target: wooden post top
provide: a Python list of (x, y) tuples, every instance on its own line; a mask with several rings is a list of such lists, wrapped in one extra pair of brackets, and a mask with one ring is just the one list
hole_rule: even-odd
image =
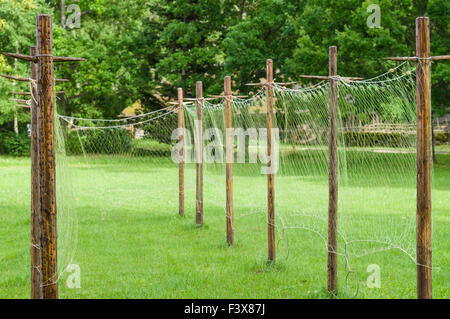
[[(429, 28), (430, 30), (429, 21), (429, 17), (422, 16), (424, 17), (416, 17), (416, 56), (412, 57), (385, 57), (384, 60), (401, 61), (411, 61), (418, 62), (423, 61), (426, 63), (429, 61), (450, 60), (450, 55), (430, 56), (430, 46), (429, 41), (425, 41), (420, 45), (426, 45), (426, 47), (419, 50), (420, 39), (418, 38), (425, 36), (429, 39)], [(428, 53), (424, 55), (424, 49)], [(419, 56), (419, 52), (422, 52), (422, 55)]]

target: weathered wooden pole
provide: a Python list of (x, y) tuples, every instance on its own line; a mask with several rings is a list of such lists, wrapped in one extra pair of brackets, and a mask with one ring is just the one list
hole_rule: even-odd
[(338, 104), (337, 97), (338, 83), (336, 78), (337, 74), (337, 47), (332, 45), (329, 49), (329, 82), (330, 86), (329, 91), (329, 128), (328, 135), (329, 139), (328, 143), (329, 147), (329, 195), (328, 218), (328, 252), (327, 275), (327, 287), (329, 292), (336, 294), (337, 292), (337, 221), (338, 199), (338, 164), (337, 141), (337, 120)]
[(432, 255), (431, 232), (431, 153), (430, 155), (431, 135), (431, 74), (430, 61), (450, 60), (450, 55), (430, 56), (430, 29), (428, 17), (420, 17), (416, 19), (416, 56), (412, 57), (386, 57), (385, 60), (402, 61), (417, 61), (416, 84), (416, 108), (417, 130), (417, 200), (416, 223), (416, 243), (417, 265), (417, 298), (426, 299), (432, 298)]
[[(15, 109), (14, 118), (14, 131), (17, 136), (19, 133), (18, 122), (17, 109)], [(18, 69), (17, 68), (17, 64), (16, 66), (17, 61), (15, 59), (14, 61), (14, 70)], [(18, 43), (16, 40), (16, 53), (18, 53)], [(15, 82), (12, 83), (14, 89), (16, 82)]]
[(195, 144), (196, 146), (196, 225), (203, 225), (203, 125), (202, 121), (203, 115), (202, 116), (203, 101), (202, 82), (197, 80), (196, 85), (196, 92), (197, 114), (197, 139)]
[(226, 209), (227, 241), (229, 245), (233, 245), (234, 241), (233, 211), (233, 191), (232, 182), (233, 177), (232, 174), (233, 152), (232, 127), (232, 118), (231, 101), (232, 97), (231, 88), (231, 76), (225, 76), (224, 81), (225, 109), (225, 116), (226, 138)]
[(55, 109), (54, 86), (54, 70), (52, 52), (52, 21), (50, 15), (38, 15), (36, 19), (37, 35), (36, 33), (37, 45), (37, 55), (38, 59), (37, 76), (38, 88), (37, 101), (40, 107), (39, 124), (39, 158), (40, 176), (39, 180), (40, 192), (40, 222), (41, 254), (42, 298), (47, 299), (54, 299), (58, 298), (57, 245), (57, 218), (56, 195), (55, 172), (55, 140), (54, 115)]
[(183, 124), (183, 89), (178, 87), (178, 103), (179, 107), (178, 116), (179, 143), (179, 215), (182, 216), (184, 215), (184, 147)]
[(135, 129), (133, 124), (132, 123), (129, 127), (129, 132), (130, 138), (134, 139), (135, 137)]
[[(40, 112), (39, 106), (35, 101), (37, 98), (37, 92), (34, 80), (36, 80), (36, 65), (34, 62), (30, 62), (30, 67), (31, 91), (32, 95), (31, 102), (31, 180), (31, 217), (30, 221), (31, 227), (31, 281), (31, 299), (38, 299), (42, 298), (41, 279), (41, 250), (39, 224), (39, 173), (39, 153), (38, 146), (39, 142), (38, 127), (38, 119)], [(30, 55), (35, 56), (36, 54), (36, 47), (30, 47)]]
[(431, 270), (432, 262), (431, 229), (431, 183), (430, 172), (431, 168), (430, 155), (431, 106), (430, 99), (431, 95), (430, 88), (430, 45), (429, 22), (428, 17), (420, 17), (416, 19), (416, 55), (418, 58), (417, 64), (416, 87), (417, 139), (417, 205), (416, 222), (417, 231), (416, 235), (417, 255), (417, 297), (423, 299), (428, 298), (432, 298), (432, 274)]
[(268, 161), (267, 165), (268, 169), (268, 230), (268, 261), (271, 262), (275, 261), (276, 250), (275, 239), (275, 222), (274, 199), (275, 201), (274, 186), (273, 161), (272, 146), (273, 139), (272, 135), (273, 123), (273, 86), (272, 88), (273, 80), (273, 61), (269, 58), (266, 62), (267, 82), (267, 151)]

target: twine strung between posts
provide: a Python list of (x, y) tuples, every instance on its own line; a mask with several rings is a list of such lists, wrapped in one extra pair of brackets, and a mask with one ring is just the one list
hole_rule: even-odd
[(31, 243), (31, 246), (36, 249), (41, 250), (41, 246), (34, 243)]
[[(124, 128), (128, 128), (130, 124), (125, 124), (119, 125), (91, 127), (92, 126), (80, 126), (72, 123), (73, 127), (81, 129), (103, 129)], [(177, 107), (165, 113), (149, 119), (134, 123), (131, 124), (134, 125), (140, 125), (145, 124), (162, 117), (170, 114), (173, 113), (179, 109), (179, 107)], [(68, 123), (69, 123), (70, 119), (73, 119), (73, 117), (62, 116), (58, 115), (58, 117), (59, 117)], [(80, 119), (83, 120), (85, 119)]]
[[(352, 272), (356, 280), (356, 291), (354, 295), (350, 298), (354, 298), (358, 295), (359, 289), (359, 279), (355, 271), (351, 269), (349, 264), (348, 261), (347, 242), (345, 242), (344, 258), (345, 264), (344, 268), (348, 268), (348, 271), (346, 275), (345, 282), (345, 290), (347, 295), (349, 295), (348, 292), (348, 282), (349, 276)], [(334, 253), (336, 252), (331, 252)]]
[(40, 275), (42, 274), (41, 267), (39, 266), (30, 266), (31, 269), (35, 269)]

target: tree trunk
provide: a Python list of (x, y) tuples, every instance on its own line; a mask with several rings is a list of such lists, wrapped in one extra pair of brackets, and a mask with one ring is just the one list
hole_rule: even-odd
[(17, 114), (15, 114), (14, 117), (14, 131), (17, 136), (19, 134), (18, 121)]
[(65, 27), (66, 18), (65, 13), (65, 0), (61, 0), (61, 24), (64, 29)]

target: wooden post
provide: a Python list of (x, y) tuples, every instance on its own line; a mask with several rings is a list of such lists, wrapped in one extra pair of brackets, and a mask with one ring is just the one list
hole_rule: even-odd
[(417, 263), (417, 296), (422, 299), (427, 298), (432, 298), (432, 275), (431, 271), (432, 261), (431, 230), (431, 184), (430, 171), (431, 167), (430, 158), (430, 129), (431, 125), (430, 88), (430, 45), (429, 22), (428, 17), (420, 17), (416, 19), (416, 56), (420, 59), (417, 61), (416, 90), (417, 134), (417, 211), (416, 215), (417, 231), (416, 235)]
[[(32, 95), (31, 100), (31, 177), (31, 217), (30, 221), (31, 229), (31, 249), (30, 253), (31, 257), (31, 299), (39, 299), (42, 297), (41, 281), (41, 257), (40, 252), (41, 250), (39, 226), (39, 174), (38, 128), (38, 115), (40, 111), (36, 102), (35, 104), (35, 98), (37, 98), (37, 92), (35, 88), (35, 83), (31, 82), (31, 91)], [(34, 62), (30, 62), (30, 79), (36, 80), (36, 65)], [(36, 46), (30, 48), (30, 55), (35, 56), (36, 54)]]
[(38, 103), (40, 107), (39, 129), (40, 139), (39, 143), (40, 191), (40, 214), (41, 252), (42, 267), (41, 271), (42, 279), (42, 298), (47, 299), (54, 299), (58, 298), (57, 250), (57, 218), (55, 172), (55, 142), (54, 113), (55, 109), (54, 86), (54, 71), (52, 53), (52, 21), (50, 15), (38, 15), (36, 19), (37, 35), (37, 47), (38, 67), (37, 71), (38, 93)]
[(134, 139), (135, 137), (135, 133), (134, 124), (131, 124), (129, 127), (129, 132), (130, 138)]
[[(14, 123), (13, 125), (15, 134), (18, 135), (19, 133), (18, 122), (17, 109), (15, 109), (14, 118)], [(15, 59), (14, 64), (14, 70), (18, 69), (17, 68), (17, 62)], [(18, 53), (18, 43), (16, 39), (16, 53)], [(14, 89), (16, 82), (15, 82), (12, 83)]]
[(338, 198), (338, 171), (337, 136), (337, 114), (338, 110), (337, 91), (337, 80), (333, 77), (337, 76), (337, 47), (332, 45), (329, 49), (329, 81), (330, 85), (329, 92), (329, 130), (328, 135), (329, 139), (328, 143), (329, 147), (329, 195), (328, 218), (328, 252), (327, 275), (327, 287), (329, 292), (336, 294), (337, 292), (337, 220)]
[(229, 245), (233, 245), (234, 241), (233, 214), (233, 200), (232, 177), (233, 147), (232, 132), (232, 119), (231, 100), (232, 96), (231, 89), (231, 76), (225, 76), (224, 81), (225, 109), (225, 116), (226, 138), (226, 202), (227, 234), (227, 241)]
[(196, 85), (196, 92), (197, 114), (197, 130), (196, 153), (196, 225), (203, 225), (203, 136), (202, 113), (203, 103), (202, 82), (197, 80)]
[(178, 87), (178, 103), (179, 107), (178, 116), (179, 143), (179, 148), (180, 146), (179, 153), (179, 215), (182, 216), (184, 215), (184, 152), (183, 119), (183, 89)]
[(267, 162), (268, 170), (268, 261), (271, 262), (275, 261), (276, 250), (275, 241), (275, 223), (274, 200), (274, 175), (272, 171), (273, 160), (272, 157), (272, 139), (273, 117), (273, 90), (272, 86), (273, 80), (273, 62), (270, 58), (266, 61), (267, 81), (267, 148), (268, 164)]

